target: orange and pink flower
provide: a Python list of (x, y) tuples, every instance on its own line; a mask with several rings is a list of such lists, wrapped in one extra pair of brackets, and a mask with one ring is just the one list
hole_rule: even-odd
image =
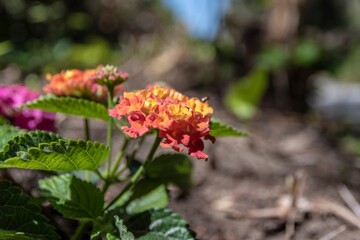
[(170, 88), (158, 86), (152, 86), (147, 89), (134, 92), (125, 92), (119, 102), (114, 108), (109, 110), (110, 116), (120, 119), (125, 116), (128, 120), (129, 126), (122, 127), (123, 131), (132, 138), (144, 135), (153, 129), (157, 129), (159, 133), (159, 137), (162, 138), (161, 146), (174, 149), (179, 152), (183, 151), (185, 146), (188, 150), (188, 154), (200, 159), (207, 159), (208, 155), (203, 152), (204, 148), (204, 144), (203, 140), (211, 140), (213, 143), (216, 139), (210, 135), (210, 121), (212, 116), (213, 110), (207, 102), (203, 102), (196, 98), (190, 98)]
[[(100, 66), (95, 69), (87, 69), (83, 71), (78, 69), (64, 70), (57, 74), (53, 75), (47, 74), (46, 77), (49, 82), (49, 84), (45, 86), (43, 90), (47, 93), (53, 94), (59, 96), (65, 96), (78, 97), (90, 99), (96, 101), (102, 102), (106, 101), (107, 97), (107, 87), (100, 84), (96, 81), (98, 80), (96, 76), (100, 76), (103, 70), (103, 66)], [(119, 85), (115, 87), (115, 92), (118, 93), (123, 91), (123, 87)], [(125, 76), (125, 72), (123, 76)]]

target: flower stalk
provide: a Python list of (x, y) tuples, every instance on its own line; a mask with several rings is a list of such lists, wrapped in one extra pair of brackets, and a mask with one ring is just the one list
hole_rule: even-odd
[(110, 179), (114, 178), (117, 170), (120, 165), (122, 159), (125, 153), (125, 151), (127, 147), (129, 142), (130, 142), (128, 138), (125, 138), (124, 141), (123, 145), (115, 160), (114, 167), (113, 165), (112, 170), (110, 174)]
[(85, 140), (88, 141), (91, 139), (90, 132), (90, 128), (89, 119), (85, 118), (84, 119), (84, 128), (85, 136)]
[(128, 183), (125, 187), (109, 204), (104, 210), (105, 211), (107, 210), (119, 199), (129, 190), (131, 190), (140, 179), (144, 172), (145, 172), (146, 168), (151, 161), (152, 161), (156, 151), (161, 141), (161, 139), (157, 137), (156, 137), (151, 149), (150, 150), (147, 157), (145, 161), (138, 169), (132, 177)]
[[(114, 121), (113, 118), (109, 118), (108, 124), (107, 135), (107, 145), (109, 148), (109, 156), (107, 160), (107, 164), (106, 169), (107, 169), (106, 173), (107, 177), (110, 173), (111, 169), (111, 161), (112, 137), (112, 133), (113, 125)], [(108, 86), (108, 107), (109, 109), (113, 107), (114, 105), (113, 101), (114, 87), (112, 86)]]

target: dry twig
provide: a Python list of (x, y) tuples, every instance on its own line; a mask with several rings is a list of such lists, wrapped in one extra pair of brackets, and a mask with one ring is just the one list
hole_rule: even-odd
[(359, 217), (360, 217), (360, 205), (348, 188), (344, 185), (343, 185), (338, 188), (338, 192), (345, 202), (354, 213)]
[[(327, 214), (331, 214), (343, 220), (349, 224), (359, 229), (360, 229), (360, 218), (350, 210), (344, 206), (335, 202), (321, 198), (313, 200), (309, 200), (303, 197), (303, 192), (305, 184), (305, 174), (302, 172), (298, 172), (293, 176), (288, 185), (290, 192), (281, 196), (277, 202), (277, 206), (273, 208), (255, 209), (243, 212), (228, 212), (227, 217), (232, 219), (251, 218), (275, 218), (284, 220), (286, 223), (286, 234), (285, 239), (292, 239), (295, 234), (295, 222), (303, 221), (305, 214), (310, 213)], [(344, 226), (320, 238), (323, 240), (332, 238), (346, 230)], [(354, 197), (351, 201), (352, 208), (358, 207), (357, 202)], [(345, 198), (349, 201), (351, 198), (348, 193)]]
[(344, 225), (341, 225), (340, 227), (328, 233), (324, 236), (319, 239), (320, 240), (330, 240), (337, 236), (341, 233), (347, 229), (348, 228)]

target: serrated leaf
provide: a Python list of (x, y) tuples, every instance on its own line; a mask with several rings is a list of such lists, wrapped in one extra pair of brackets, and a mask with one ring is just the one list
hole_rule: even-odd
[(67, 114), (79, 116), (86, 118), (93, 118), (105, 121), (108, 121), (109, 117), (108, 113), (108, 109), (103, 105), (89, 100), (71, 97), (58, 97), (50, 95), (45, 95), (33, 101), (27, 103), (22, 107), (33, 109), (39, 109), (50, 112), (54, 112)]
[(43, 131), (32, 131), (22, 134), (18, 135), (12, 139), (7, 142), (0, 153), (0, 162), (2, 162), (9, 158), (16, 157), (18, 152), (23, 153), (23, 152), (27, 152), (30, 148), (39, 146), (39, 144), (44, 143), (49, 143), (58, 141), (63, 138), (62, 137), (56, 134), (51, 133)]
[(217, 119), (213, 118), (212, 118), (210, 122), (210, 128), (211, 130), (210, 135), (216, 137), (231, 137), (229, 136), (241, 137), (248, 136), (247, 133), (245, 133)]
[(182, 189), (182, 190), (186, 191), (190, 189), (192, 185), (192, 163), (186, 155), (180, 154), (164, 154), (154, 159), (147, 167), (145, 173), (148, 178), (153, 179), (161, 180), (165, 183), (172, 183), (176, 185)]
[(18, 168), (53, 171), (58, 171), (62, 170), (66, 171), (71, 170), (92, 170), (97, 168), (102, 162), (108, 154), (108, 148), (104, 145), (97, 142), (78, 140), (64, 140), (58, 135), (42, 131), (33, 131), (17, 136), (8, 142), (0, 153), (0, 168)]
[(15, 137), (16, 136), (21, 134), (25, 132), (19, 128), (11, 125), (3, 124), (2, 126), (0, 123), (0, 151), (1, 151), (8, 141)]
[(115, 220), (115, 225), (119, 235), (119, 239), (122, 240), (135, 240), (135, 238), (133, 234), (129, 231), (128, 230), (126, 226), (124, 225), (123, 220), (121, 220), (118, 216), (114, 216)]
[(93, 219), (101, 215), (104, 204), (104, 197), (100, 190), (95, 185), (81, 180), (70, 174), (65, 174), (63, 175), (57, 176), (45, 179), (39, 181), (39, 185), (42, 195), (48, 198), (54, 207), (56, 209), (67, 218), (76, 219)]
[(12, 186), (10, 182), (5, 181), (1, 181), (0, 184), (0, 239), (39, 239), (50, 240), (55, 239), (59, 239), (53, 227), (49, 224), (47, 219), (40, 213), (40, 207), (34, 204), (29, 196), (25, 195), (19, 188)]
[[(120, 215), (124, 217), (124, 213), (123, 208), (117, 208), (108, 212), (104, 215), (101, 217), (96, 219), (93, 223), (93, 229), (91, 237), (92, 240), (102, 239), (105, 235), (107, 240), (126, 240), (124, 239), (132, 240), (136, 238), (133, 235), (127, 228), (124, 224), (123, 220), (119, 218), (119, 214)], [(126, 218), (126, 213), (125, 216)]]
[(125, 223), (129, 230), (136, 236), (142, 236), (137, 240), (151, 240), (155, 239), (160, 240), (164, 239), (179, 240), (190, 240), (195, 239), (195, 233), (189, 229), (188, 223), (178, 214), (168, 209), (157, 209), (155, 210), (151, 210), (144, 213), (139, 214), (135, 216), (130, 219)]

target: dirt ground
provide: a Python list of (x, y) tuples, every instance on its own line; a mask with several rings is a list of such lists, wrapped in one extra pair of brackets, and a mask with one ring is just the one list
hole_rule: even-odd
[[(250, 138), (226, 138), (218, 139), (215, 145), (210, 147), (211, 155), (209, 162), (195, 161), (195, 187), (189, 196), (176, 200), (176, 191), (173, 191), (174, 200), (169, 207), (183, 215), (198, 235), (198, 239), (211, 240), (235, 240), (286, 239), (286, 227), (285, 221), (277, 218), (253, 218), (247, 217), (232, 219), (228, 217), (229, 213), (245, 213), (251, 209), (275, 208), (277, 200), (287, 192), (285, 181), (288, 177), (300, 170), (305, 174), (303, 197), (310, 201), (316, 201), (320, 199), (337, 203), (341, 206), (346, 206), (338, 191), (340, 186), (346, 185), (358, 200), (360, 198), (359, 183), (360, 171), (356, 167), (356, 159), (341, 152), (325, 137), (323, 128), (314, 121), (302, 117), (271, 113), (267, 112), (260, 115), (248, 126), (237, 126), (249, 132)], [(342, 218), (326, 212), (308, 213), (302, 219), (297, 219), (293, 239), (339, 239), (360, 239), (360, 230)], [(233, 119), (224, 113), (220, 113), (227, 121)], [(235, 121), (231, 121), (232, 125), (238, 125)]]

